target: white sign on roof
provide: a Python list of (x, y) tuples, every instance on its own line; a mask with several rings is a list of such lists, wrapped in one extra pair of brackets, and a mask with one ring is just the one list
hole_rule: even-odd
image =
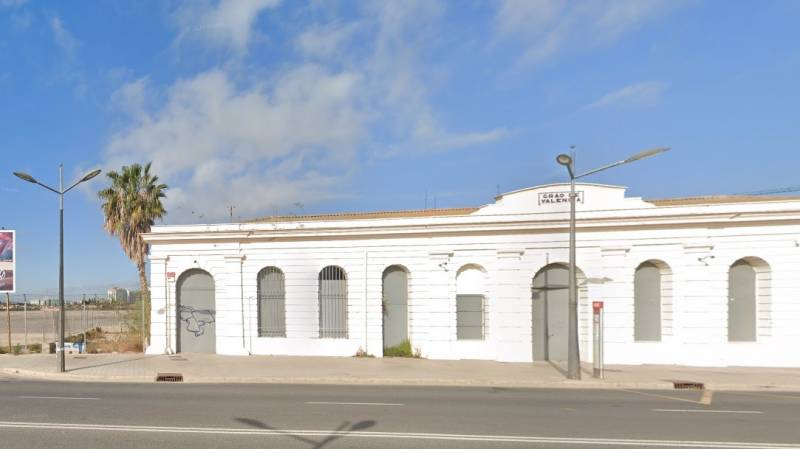
[[(538, 205), (549, 204), (560, 204), (564, 203), (568, 204), (570, 201), (570, 191), (555, 191), (551, 192), (538, 192)], [(584, 203), (584, 191), (576, 191), (576, 203)]]

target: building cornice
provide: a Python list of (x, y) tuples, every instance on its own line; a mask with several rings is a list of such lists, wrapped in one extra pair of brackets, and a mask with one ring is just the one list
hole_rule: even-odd
[[(567, 232), (568, 222), (564, 217), (545, 219), (541, 217), (515, 215), (511, 216), (474, 216), (470, 222), (461, 218), (424, 223), (364, 223), (360, 226), (335, 226), (340, 223), (329, 223), (325, 226), (309, 226), (284, 224), (270, 228), (253, 224), (165, 227), (144, 235), (144, 239), (149, 243), (229, 241), (323, 240), (363, 238), (390, 238), (421, 235), (425, 236), (498, 233), (558, 233)], [(597, 216), (591, 212), (580, 213), (577, 225), (580, 232), (628, 231), (660, 229), (693, 228), (730, 228), (800, 224), (800, 209), (788, 210), (708, 213), (689, 215), (685, 214), (659, 215), (649, 214), (616, 216)], [(547, 214), (551, 216), (565, 214)]]

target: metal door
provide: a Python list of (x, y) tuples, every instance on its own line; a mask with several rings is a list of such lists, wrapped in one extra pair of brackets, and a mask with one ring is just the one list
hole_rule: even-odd
[(661, 276), (660, 269), (652, 263), (645, 263), (636, 268), (634, 280), (634, 341), (661, 341)]
[(563, 265), (552, 265), (544, 268), (534, 277), (532, 286), (533, 308), (532, 330), (533, 334), (533, 360), (567, 361), (568, 327), (568, 288), (569, 270)]
[(384, 348), (393, 347), (408, 339), (408, 276), (406, 271), (402, 267), (392, 266), (384, 270), (383, 279), (383, 344)]
[(756, 341), (756, 271), (748, 262), (741, 261), (736, 263), (730, 268), (729, 277), (728, 322), (728, 341)]
[(177, 351), (191, 353), (215, 353), (215, 320), (216, 316), (215, 303), (214, 281), (212, 276), (203, 270), (190, 270), (182, 275), (177, 284), (176, 316), (178, 333), (177, 338)]

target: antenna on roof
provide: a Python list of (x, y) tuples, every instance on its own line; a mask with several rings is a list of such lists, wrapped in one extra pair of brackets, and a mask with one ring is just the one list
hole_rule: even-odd
[(229, 211), (230, 221), (232, 224), (233, 220), (233, 211), (235, 208), (235, 206), (234, 205), (230, 205), (226, 207)]

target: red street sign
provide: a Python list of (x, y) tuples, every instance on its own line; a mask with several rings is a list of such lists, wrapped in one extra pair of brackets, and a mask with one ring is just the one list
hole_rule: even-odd
[(175, 276), (175, 272), (167, 272), (167, 278), (170, 279), (174, 280)]
[(593, 309), (595, 313), (598, 313), (602, 308), (603, 310), (604, 305), (603, 301), (593, 301), (592, 304)]

